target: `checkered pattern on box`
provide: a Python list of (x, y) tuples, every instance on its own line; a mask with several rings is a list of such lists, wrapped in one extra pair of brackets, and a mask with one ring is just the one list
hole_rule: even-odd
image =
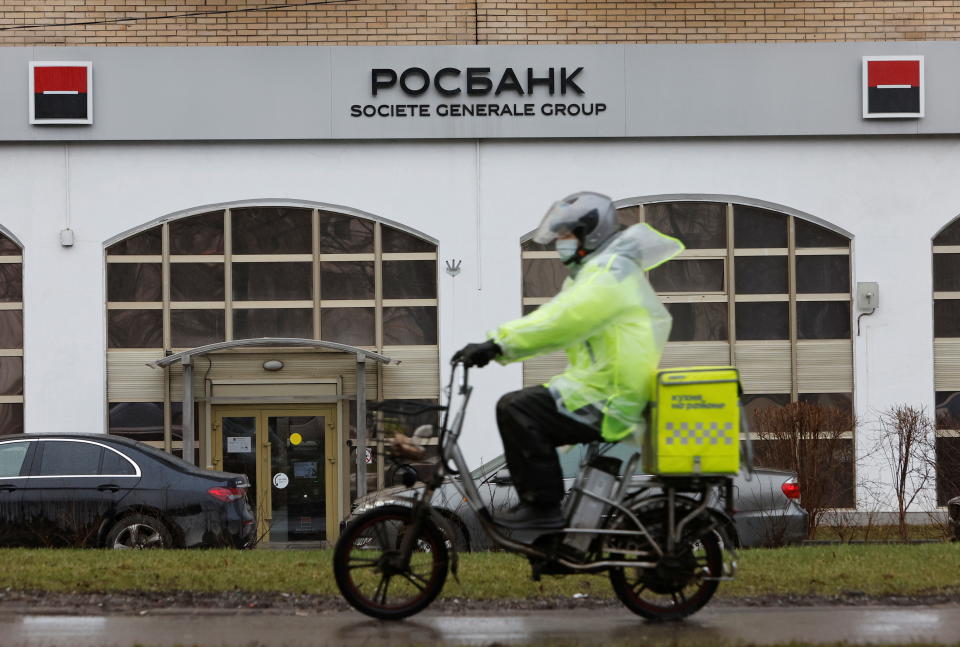
[(664, 438), (665, 444), (670, 445), (676, 444), (687, 445), (692, 441), (697, 445), (709, 444), (716, 445), (722, 443), (730, 446), (734, 441), (733, 422), (723, 423), (722, 429), (719, 422), (711, 422), (708, 426), (701, 422), (691, 423), (682, 422), (676, 425), (672, 422), (666, 422), (665, 429), (672, 434)]

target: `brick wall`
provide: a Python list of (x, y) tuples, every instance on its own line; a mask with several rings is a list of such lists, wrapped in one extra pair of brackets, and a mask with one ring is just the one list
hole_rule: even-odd
[[(35, 45), (352, 45), (554, 43), (770, 42), (775, 41), (914, 40), (956, 39), (960, 34), (960, 0), (819, 1), (811, 0), (758, 2), (725, 0), (710, 2), (604, 1), (591, 2), (479, 0), (466, 2), (435, 0), (401, 2), (345, 1), (322, 5), (295, 7), (309, 0), (203, 0), (183, 1), (143, 0), (0, 0), (0, 28), (22, 25), (105, 21), (125, 17), (146, 17), (151, 19), (124, 23), (77, 25), (0, 31), (0, 46)], [(291, 5), (280, 10), (250, 11), (270, 4)], [(181, 15), (201, 12), (222, 12), (209, 15)]]

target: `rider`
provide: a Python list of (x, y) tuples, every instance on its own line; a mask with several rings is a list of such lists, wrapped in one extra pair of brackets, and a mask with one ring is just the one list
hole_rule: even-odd
[(564, 491), (556, 446), (595, 441), (618, 442), (640, 428), (652, 380), (670, 330), (671, 318), (643, 274), (682, 251), (682, 244), (647, 225), (634, 225), (620, 232), (616, 211), (609, 197), (596, 193), (580, 191), (552, 205), (532, 239), (539, 244), (553, 244), (570, 273), (557, 296), (522, 318), (502, 324), (484, 342), (468, 344), (455, 355), (468, 366), (484, 366), (493, 358), (503, 365), (564, 349), (569, 359), (566, 370), (546, 383), (505, 394), (497, 403), (497, 419), (507, 462), (521, 502), (510, 511), (496, 516), (496, 523), (507, 528), (553, 529), (565, 526), (560, 504)]

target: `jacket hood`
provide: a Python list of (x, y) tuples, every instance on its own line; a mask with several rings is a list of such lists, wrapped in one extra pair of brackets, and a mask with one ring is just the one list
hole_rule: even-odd
[(668, 261), (684, 250), (684, 245), (677, 239), (662, 233), (647, 224), (643, 223), (631, 226), (613, 237), (598, 249), (584, 258), (581, 264), (597, 258), (601, 258), (610, 255), (617, 255), (629, 258), (643, 270), (648, 271)]

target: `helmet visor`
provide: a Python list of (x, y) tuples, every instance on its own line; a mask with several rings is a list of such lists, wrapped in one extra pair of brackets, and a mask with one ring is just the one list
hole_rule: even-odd
[(558, 238), (568, 235), (580, 224), (575, 211), (569, 201), (558, 201), (552, 205), (543, 218), (532, 239), (536, 243), (545, 245), (553, 242)]

